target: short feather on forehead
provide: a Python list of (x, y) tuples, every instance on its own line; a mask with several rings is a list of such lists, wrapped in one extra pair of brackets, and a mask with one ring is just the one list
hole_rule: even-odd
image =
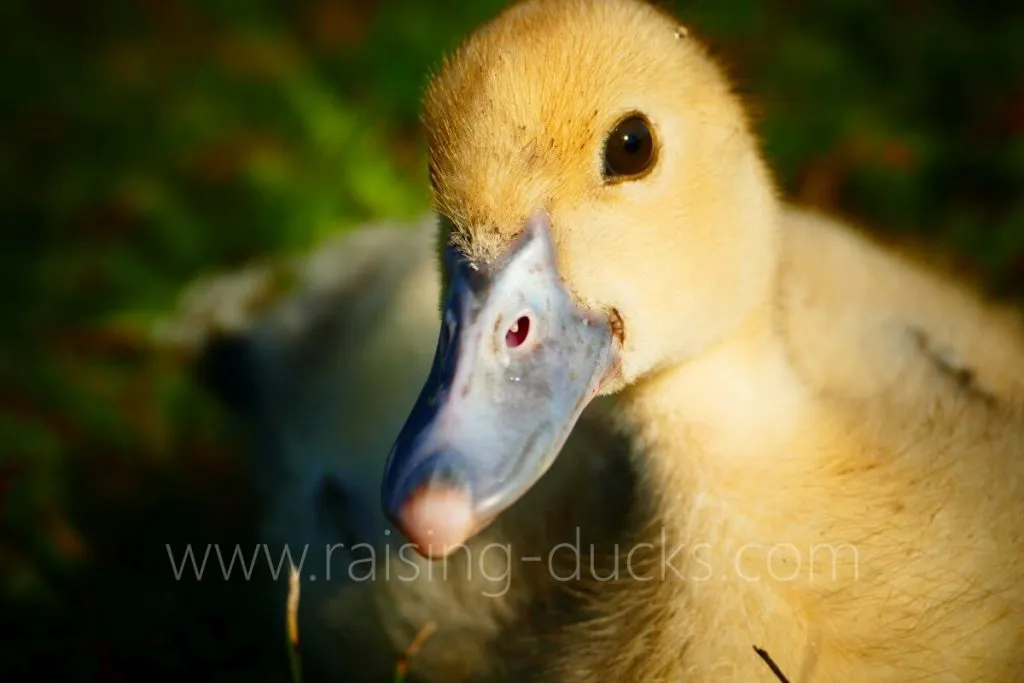
[[(430, 83), (424, 101), (423, 121), (428, 139), (435, 209), (451, 220), (449, 241), (470, 257), (486, 260), (497, 254), (518, 231), (527, 214), (558, 201), (583, 201), (600, 187), (600, 151), (609, 128), (630, 109), (620, 93), (641, 92), (645, 75), (668, 66), (651, 64), (680, 49), (674, 20), (649, 5), (631, 0), (535, 0), (516, 4), (472, 35), (444, 64)], [(651, 45), (665, 45), (665, 50), (650, 50)]]

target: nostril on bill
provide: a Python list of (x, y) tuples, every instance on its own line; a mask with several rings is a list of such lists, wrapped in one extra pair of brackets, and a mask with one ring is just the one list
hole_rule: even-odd
[(525, 344), (529, 337), (531, 329), (531, 321), (529, 315), (522, 315), (513, 323), (507, 331), (505, 337), (506, 346), (510, 349), (517, 349), (521, 347)]

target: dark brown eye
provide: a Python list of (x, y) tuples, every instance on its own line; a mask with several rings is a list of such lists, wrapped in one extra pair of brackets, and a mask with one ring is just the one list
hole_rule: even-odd
[(620, 180), (645, 174), (653, 165), (655, 158), (654, 142), (648, 122), (642, 115), (632, 114), (619, 122), (606, 139), (604, 154), (604, 175), (606, 180)]

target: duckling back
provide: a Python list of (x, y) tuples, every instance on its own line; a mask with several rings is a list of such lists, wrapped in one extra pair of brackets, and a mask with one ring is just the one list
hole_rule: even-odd
[[(978, 290), (950, 274), (873, 240), (856, 227), (820, 214), (790, 207), (785, 214), (784, 246), (777, 288), (778, 321), (793, 368), (817, 401), (819, 420), (833, 423), (821, 430), (842, 455), (820, 460), (828, 465), (806, 477), (835, 495), (806, 497), (830, 508), (829, 534), (847, 539), (859, 554), (847, 583), (851, 598), (822, 601), (818, 609), (834, 610), (819, 617), (819, 670), (804, 660), (812, 680), (836, 680), (869, 672), (898, 681), (922, 674), (936, 680), (1024, 681), (1024, 525), (1024, 326), (1020, 311), (988, 301)], [(800, 506), (804, 515), (814, 515), (812, 506)]]
[(826, 394), (864, 402), (896, 400), (899, 395), (916, 402), (928, 395), (956, 402), (969, 396), (993, 404), (1017, 403), (1024, 395), (1024, 321), (1019, 310), (985, 301), (974, 288), (916, 258), (880, 244), (855, 227), (820, 213), (790, 206), (785, 215), (784, 244), (777, 302), (787, 341), (801, 352), (793, 358), (804, 380)]

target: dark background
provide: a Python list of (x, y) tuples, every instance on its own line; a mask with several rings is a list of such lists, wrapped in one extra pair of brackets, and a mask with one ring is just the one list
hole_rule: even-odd
[[(62, 680), (129, 681), (152, 679), (287, 681), (282, 621), (269, 618), (258, 585), (237, 581), (174, 582), (163, 543), (253, 543), (253, 502), (241, 470), (243, 453), (219, 409), (194, 386), (184, 356), (156, 342), (159, 319), (173, 309), (184, 285), (199, 275), (307, 250), (338, 231), (378, 217), (414, 218), (427, 208), (425, 161), (417, 124), (418, 100), (428, 69), (468, 31), (503, 4), (494, 0), (142, 0), (132, 3), (103, 0), (0, 2), (0, 127), (0, 214), (5, 247), (0, 253), (0, 628), (0, 681), (58, 675)], [(676, 5), (693, 32), (711, 42), (752, 102), (769, 156), (790, 196), (843, 214), (894, 241), (925, 244), (981, 278), (995, 296), (1020, 298), (1024, 289), (1024, 10), (1019, 2), (926, 2), (922, 0), (697, 0)]]

